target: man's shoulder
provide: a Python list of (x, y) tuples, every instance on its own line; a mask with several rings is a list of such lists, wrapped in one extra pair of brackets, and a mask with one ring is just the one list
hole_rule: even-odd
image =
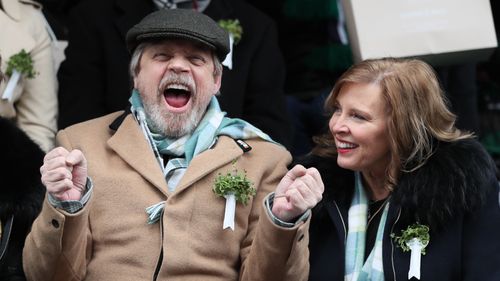
[(284, 158), (289, 159), (288, 162), (292, 161), (291, 160), (291, 155), (288, 150), (284, 147), (276, 143), (264, 140), (260, 138), (244, 139), (234, 139), (228, 136), (221, 136), (219, 139), (220, 142), (229, 143), (233, 143), (237, 146), (242, 150), (244, 154), (254, 157), (263, 159), (266, 158), (277, 160)]
[(67, 133), (73, 134), (81, 132), (85, 133), (90, 131), (95, 132), (102, 130), (110, 130), (109, 126), (118, 118), (123, 115), (124, 111), (118, 111), (100, 117), (81, 122), (70, 126), (63, 130)]

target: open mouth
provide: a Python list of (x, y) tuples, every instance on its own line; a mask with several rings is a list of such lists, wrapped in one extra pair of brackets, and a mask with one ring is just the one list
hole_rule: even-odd
[(163, 94), (166, 102), (170, 107), (177, 108), (182, 108), (186, 106), (190, 100), (191, 98), (192, 93), (190, 89), (187, 85), (181, 84), (170, 84), (164, 89)]

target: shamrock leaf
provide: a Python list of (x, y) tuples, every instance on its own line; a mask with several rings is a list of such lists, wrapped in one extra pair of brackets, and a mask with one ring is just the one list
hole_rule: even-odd
[(34, 69), (33, 65), (33, 61), (29, 53), (28, 53), (23, 49), (18, 53), (16, 54), (11, 56), (7, 62), (7, 67), (6, 74), (10, 76), (11, 76), (14, 70), (22, 74), (26, 75), (27, 78), (33, 78), (37, 74)]
[(239, 173), (235, 167), (234, 170), (230, 171), (225, 174), (220, 174), (216, 177), (213, 189), (214, 193), (222, 197), (230, 194), (234, 194), (237, 202), (239, 202), (245, 205), (247, 204), (249, 199), (256, 194), (256, 190), (246, 176), (246, 171), (243, 173)]
[(238, 19), (233, 20), (229, 19), (225, 20), (219, 20), (218, 23), (219, 25), (233, 36), (235, 46), (240, 40), (241, 40), (243, 32), (243, 30)]
[(401, 235), (397, 236), (393, 233), (391, 233), (391, 238), (393, 238), (400, 248), (402, 248), (403, 252), (410, 251), (409, 242), (414, 238), (418, 239), (423, 246), (422, 251), (422, 255), (425, 255), (425, 248), (428, 244), (430, 240), (429, 227), (425, 225), (421, 225), (418, 221), (417, 223), (411, 225), (405, 230), (401, 231)]

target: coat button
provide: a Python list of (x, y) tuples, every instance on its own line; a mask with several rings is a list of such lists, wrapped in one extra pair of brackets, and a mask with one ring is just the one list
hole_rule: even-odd
[(59, 222), (55, 219), (54, 218), (51, 222), (53, 226), (53, 227), (58, 228), (59, 228)]

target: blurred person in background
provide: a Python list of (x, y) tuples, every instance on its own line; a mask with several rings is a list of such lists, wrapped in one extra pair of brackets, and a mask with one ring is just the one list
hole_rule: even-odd
[[(22, 253), (24, 242), (33, 221), (40, 212), (45, 192), (45, 189), (41, 182), (38, 169), (43, 162), (44, 153), (37, 144), (32, 141), (13, 121), (0, 117), (0, 145), (3, 149), (0, 162), (0, 177), (2, 181), (0, 185), (0, 281), (26, 281), (22, 265)], [(0, 70), (0, 85), (5, 83), (4, 75)]]
[[(30, 0), (25, 1), (15, 0), (0, 0), (0, 33), (2, 38), (0, 42), (0, 54), (3, 58), (1, 69), (7, 77), (5, 82), (0, 85), (0, 116), (12, 120), (32, 139), (45, 151), (53, 148), (57, 126), (57, 116), (58, 112), (57, 99), (57, 86), (55, 70), (51, 48), (51, 41), (46, 29), (47, 25), (40, 10), (40, 4)], [(9, 81), (15, 77), (14, 70), (19, 74), (17, 82), (8, 90)], [(13, 69), (9, 64), (14, 65)]]

